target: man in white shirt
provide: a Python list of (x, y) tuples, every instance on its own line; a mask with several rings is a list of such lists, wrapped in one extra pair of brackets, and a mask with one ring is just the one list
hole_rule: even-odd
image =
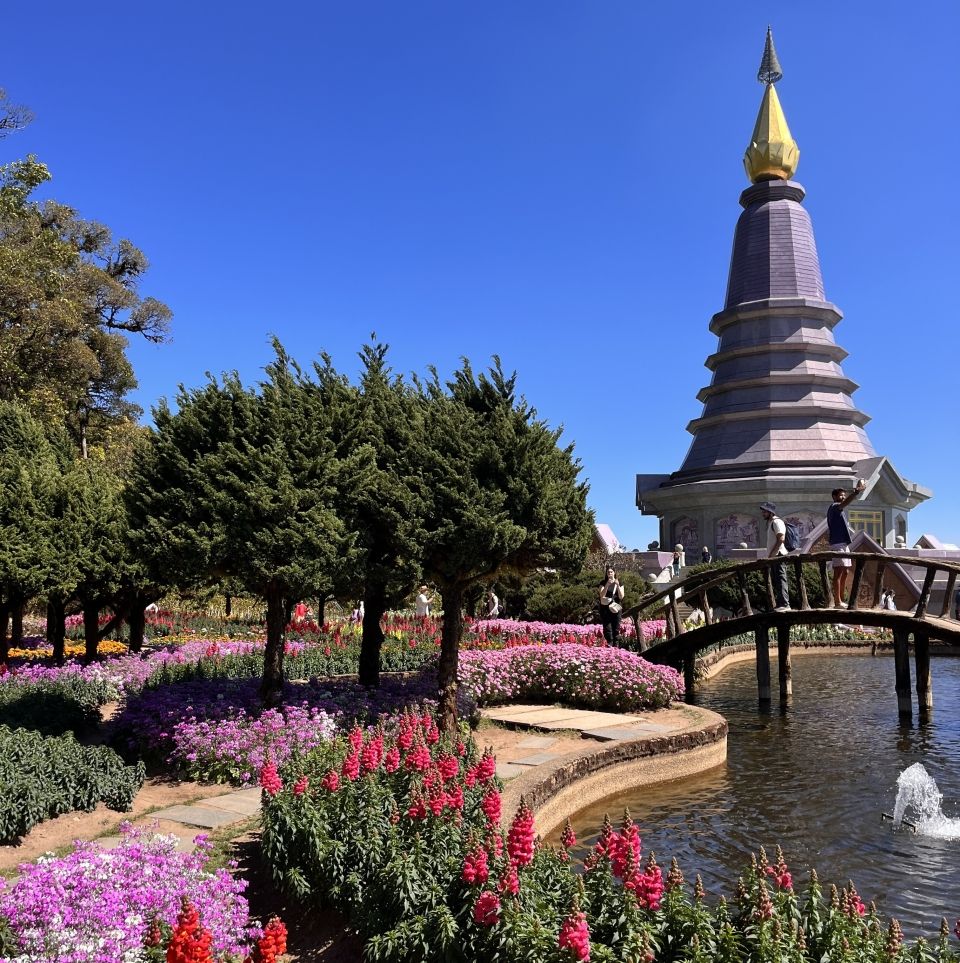
[(421, 585), (416, 600), (416, 616), (430, 616), (430, 604), (431, 600), (428, 593), (428, 587), (425, 585)]
[[(786, 526), (784, 521), (776, 515), (776, 504), (766, 501), (760, 505), (761, 512), (767, 524), (767, 549), (769, 558), (776, 558), (788, 554), (785, 544)], [(784, 564), (781, 562), (771, 567), (771, 573), (776, 603), (775, 611), (790, 611), (788, 580), (787, 572)]]

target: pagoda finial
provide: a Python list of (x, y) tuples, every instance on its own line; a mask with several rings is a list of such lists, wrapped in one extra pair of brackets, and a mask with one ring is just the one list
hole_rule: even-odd
[(748, 177), (753, 182), (778, 179), (789, 180), (796, 171), (799, 158), (799, 147), (792, 137), (774, 85), (783, 76), (773, 43), (772, 30), (768, 25), (764, 52), (757, 78), (766, 85), (764, 94), (751, 140), (744, 157), (744, 163)]
[(765, 84), (775, 84), (782, 78), (783, 74), (776, 52), (772, 35), (772, 28), (768, 24), (763, 56), (758, 73), (758, 81)]

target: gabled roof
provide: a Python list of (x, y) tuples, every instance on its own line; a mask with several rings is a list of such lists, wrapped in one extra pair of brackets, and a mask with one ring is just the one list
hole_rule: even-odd
[(597, 536), (606, 548), (608, 554), (618, 551), (620, 547), (619, 540), (612, 530), (610, 526), (604, 523), (596, 523), (594, 527)]

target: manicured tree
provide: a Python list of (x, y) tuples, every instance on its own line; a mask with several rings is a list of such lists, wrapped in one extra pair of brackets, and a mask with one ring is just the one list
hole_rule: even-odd
[(578, 481), (580, 466), (571, 446), (559, 447), (560, 430), (551, 429), (525, 400), (515, 395), (516, 375), (505, 376), (498, 358), (488, 373), (476, 377), (467, 361), (444, 388), (436, 374), (419, 391), (425, 406), (420, 470), (429, 499), (424, 519), (425, 530), (424, 571), (440, 588), (444, 609), (439, 677), (441, 718), (446, 728), (455, 724), (458, 655), (463, 628), (462, 606), (466, 590), (479, 582), (488, 582), (502, 573), (524, 573), (539, 567), (579, 568), (590, 541), (592, 517), (586, 506), (587, 485)]
[[(116, 599), (130, 576), (128, 568), (131, 559), (127, 537), (128, 519), (124, 502), (122, 480), (98, 459), (77, 459), (64, 477), (65, 497), (63, 524), (64, 533), (72, 543), (74, 553), (74, 583), (70, 594), (80, 603), (84, 622), (85, 658), (89, 661), (96, 658), (99, 641), (121, 622), (121, 614)], [(99, 626), (99, 616), (102, 609), (112, 602), (117, 610), (105, 627)]]
[(331, 409), (340, 412), (343, 419), (337, 432), (343, 457), (365, 450), (369, 458), (342, 495), (344, 522), (355, 535), (354, 556), (346, 571), (340, 571), (339, 586), (345, 592), (349, 584), (362, 584), (364, 607), (358, 681), (367, 686), (378, 686), (383, 638), (381, 620), (388, 608), (403, 601), (421, 576), (419, 561), (423, 543), (424, 492), (422, 480), (416, 470), (422, 423), (423, 406), (416, 392), (401, 379), (392, 376), (386, 361), (387, 345), (365, 345), (359, 354), (364, 368), (356, 390), (334, 375), (329, 365), (316, 367), (318, 389)]
[(27, 600), (43, 590), (51, 577), (59, 550), (50, 518), (59, 470), (55, 453), (40, 423), (19, 405), (0, 401), (0, 664), (8, 658), (7, 628), (11, 615), (20, 610)]
[(226, 578), (235, 579), (248, 591), (263, 596), (267, 604), (267, 636), (262, 692), (265, 702), (276, 705), (281, 698), (285, 599), (301, 598), (322, 581), (348, 543), (342, 523), (334, 509), (338, 492), (364, 457), (337, 459), (330, 439), (332, 426), (299, 372), (278, 346), (278, 359), (269, 368), (260, 395), (243, 387), (235, 373), (195, 390), (180, 389), (175, 415), (164, 402), (154, 411), (156, 430), (150, 451), (139, 459), (133, 473), (130, 502), (140, 548), (149, 570), (159, 577), (168, 572), (181, 588), (214, 584)]

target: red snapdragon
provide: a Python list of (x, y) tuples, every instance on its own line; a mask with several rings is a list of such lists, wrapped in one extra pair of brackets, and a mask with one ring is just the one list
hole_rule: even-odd
[(589, 930), (584, 912), (576, 910), (569, 915), (561, 925), (558, 942), (559, 948), (568, 950), (574, 960), (583, 961), (589, 961), (590, 954)]
[(279, 793), (283, 788), (283, 784), (278, 774), (277, 767), (273, 762), (268, 760), (264, 765), (260, 774), (260, 786), (268, 795), (273, 796)]

